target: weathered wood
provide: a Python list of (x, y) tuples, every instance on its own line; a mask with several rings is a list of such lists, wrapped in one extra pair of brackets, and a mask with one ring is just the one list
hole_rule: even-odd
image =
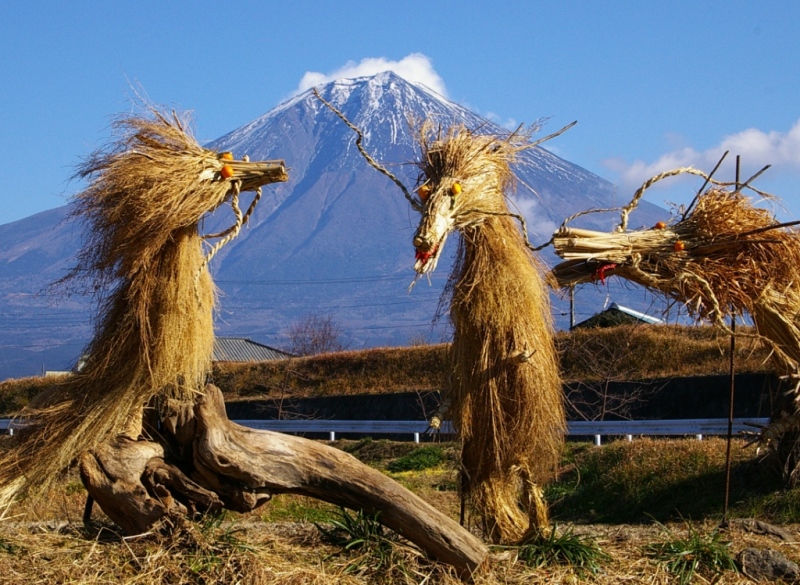
[[(200, 513), (222, 509), (222, 502), (216, 494), (203, 488), (192, 481), (176, 467), (165, 462), (163, 446), (147, 441), (135, 441), (120, 435), (114, 441), (101, 445), (94, 450), (83, 454), (80, 459), (80, 471), (82, 480), (91, 498), (95, 500), (109, 518), (122, 528), (125, 533), (130, 535), (144, 533), (171, 514), (182, 515)], [(83, 520), (88, 520), (89, 508)]]
[(157, 443), (120, 436), (80, 457), (81, 476), (89, 494), (109, 517), (127, 534), (140, 534), (175, 515), (201, 513), (222, 508), (245, 512), (260, 506), (277, 493), (297, 493), (368, 513), (380, 512), (380, 521), (417, 545), (431, 557), (452, 565), (464, 576), (470, 576), (486, 559), (489, 551), (484, 544), (460, 525), (391, 479), (340, 450), (315, 441), (274, 432), (249, 429), (228, 420), (221, 391), (211, 384), (192, 409), (178, 402), (168, 404), (162, 414), (160, 441), (164, 442), (169, 457), (181, 459), (174, 465), (165, 460), (165, 447)]
[(167, 506), (149, 495), (141, 481), (141, 477), (148, 462), (154, 458), (163, 458), (163, 449), (159, 444), (143, 441), (133, 441), (126, 437), (120, 437), (109, 443), (100, 445), (92, 451), (84, 453), (80, 458), (80, 474), (89, 494), (112, 521), (119, 525), (126, 534), (139, 534), (147, 531), (167, 513)]
[(217, 511), (223, 508), (223, 502), (215, 493), (205, 489), (189, 479), (180, 469), (158, 458), (154, 458), (148, 462), (141, 480), (149, 492), (157, 496), (161, 502), (165, 504), (168, 510), (178, 510), (184, 514), (194, 515)]
[(266, 431), (252, 430), (233, 423), (226, 417), (222, 393), (210, 384), (195, 407), (197, 433), (194, 440), (194, 480), (218, 493), (226, 504), (245, 505), (249, 502), (258, 505), (271, 494), (284, 493), (303, 494), (335, 504), (371, 513), (380, 512), (381, 522), (416, 544), (434, 558), (452, 565), (463, 573), (471, 573), (483, 563), (488, 553), (487, 547), (460, 525), (380, 472), (365, 465), (352, 456), (332, 447), (302, 438)]

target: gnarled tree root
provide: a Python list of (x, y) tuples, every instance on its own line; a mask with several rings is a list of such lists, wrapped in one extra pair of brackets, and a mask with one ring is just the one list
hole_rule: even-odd
[(370, 513), (380, 512), (381, 522), (416, 544), (431, 557), (454, 566), (462, 575), (472, 574), (487, 558), (488, 548), (459, 524), (389, 478), (338, 449), (306, 439), (273, 432), (248, 429), (227, 420), (221, 391), (209, 384), (204, 395), (195, 403), (193, 411), (164, 420), (162, 430), (171, 434), (172, 450), (187, 454), (190, 460), (167, 463), (162, 445), (147, 441), (133, 441), (122, 436), (82, 456), (80, 464), (82, 479), (90, 495), (110, 518), (129, 534), (140, 534), (171, 515), (225, 508), (248, 512), (266, 502), (273, 494), (296, 493)]
[(163, 520), (167, 520), (170, 516), (209, 512), (221, 509), (224, 505), (217, 495), (192, 481), (181, 470), (165, 461), (163, 447), (159, 444), (147, 441), (134, 441), (126, 437), (119, 437), (114, 440), (82, 455), (80, 461), (81, 478), (90, 495), (110, 518), (128, 535), (144, 533)]

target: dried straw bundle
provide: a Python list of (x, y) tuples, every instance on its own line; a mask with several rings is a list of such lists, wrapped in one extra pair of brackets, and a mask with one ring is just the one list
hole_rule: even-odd
[(775, 350), (775, 356), (782, 366), (796, 374), (800, 360), (800, 233), (777, 222), (769, 211), (754, 207), (749, 199), (739, 191), (731, 191), (714, 187), (698, 196), (694, 208), (678, 221), (664, 228), (620, 233), (604, 233), (563, 227), (554, 235), (553, 242), (557, 254), (566, 260), (554, 268), (553, 273), (560, 285), (565, 287), (615, 274), (686, 304), (692, 316), (710, 321), (725, 329), (725, 317), (749, 312), (754, 318), (757, 330)]
[[(510, 165), (519, 151), (529, 145), (521, 135), (503, 138), (475, 134), (460, 126), (451, 128), (446, 134), (434, 133), (431, 126), (424, 126), (419, 136), (422, 150), (421, 181), (432, 188), (414, 241), (419, 251), (424, 244), (436, 254), (419, 260), (415, 267), (420, 275), (433, 269), (445, 237), (436, 228), (445, 224), (462, 233), (458, 260), (451, 277), (451, 317), (455, 333), (450, 355), (451, 377), (448, 392), (451, 417), (462, 439), (462, 469), (465, 491), (491, 541), (518, 541), (528, 529), (547, 525), (547, 511), (538, 485), (553, 478), (559, 460), (565, 424), (558, 366), (553, 341), (549, 302), (540, 267), (508, 210), (504, 193), (515, 181)], [(456, 181), (462, 188), (455, 196), (452, 187)]]
[(239, 190), (287, 178), (282, 162), (253, 163), (234, 161), (202, 148), (186, 131), (185, 122), (174, 114), (169, 118), (152, 109), (150, 117), (127, 116), (116, 123), (119, 139), (108, 149), (94, 153), (79, 170), (78, 175), (91, 181), (87, 189), (75, 197), (75, 215), (85, 221), (88, 235), (77, 266), (67, 278), (89, 277), (99, 293), (111, 288), (102, 304), (95, 335), (87, 349), (83, 370), (59, 383), (23, 417), (27, 427), (19, 442), (0, 459), (0, 501), (7, 502), (20, 491), (31, 486), (43, 487), (78, 455), (121, 432), (135, 439), (141, 432), (142, 409), (151, 399), (189, 401), (200, 391), (210, 370), (213, 342), (214, 287), (202, 251), (202, 238), (196, 230), (202, 216), (231, 198), (235, 211)]

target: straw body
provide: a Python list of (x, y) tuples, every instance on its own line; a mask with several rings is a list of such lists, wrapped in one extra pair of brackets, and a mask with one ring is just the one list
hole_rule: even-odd
[(538, 264), (507, 208), (504, 190), (512, 186), (514, 178), (509, 166), (525, 143), (524, 137), (497, 137), (477, 135), (458, 125), (444, 133), (432, 132), (432, 126), (423, 126), (420, 136), (422, 151), (420, 183), (426, 188), (422, 219), (413, 240), (418, 253), (415, 268), (420, 275), (433, 270), (449, 233), (456, 230), (460, 234), (459, 255), (448, 287), (451, 292), (450, 314), (454, 329), (447, 394), (452, 419), (462, 440), (462, 485), (487, 537), (494, 542), (515, 542), (529, 530), (547, 526), (548, 518), (540, 486), (554, 476), (560, 454), (565, 423), (557, 362), (552, 336), (548, 298)]

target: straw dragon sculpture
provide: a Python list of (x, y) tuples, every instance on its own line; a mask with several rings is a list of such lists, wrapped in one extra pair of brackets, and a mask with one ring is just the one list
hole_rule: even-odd
[(460, 125), (443, 132), (426, 123), (420, 128), (419, 194), (422, 216), (412, 242), (416, 249), (415, 270), (419, 277), (434, 270), (450, 231), (461, 234), (458, 258), (451, 277), (450, 315), (454, 328), (446, 402), (462, 443), (462, 487), (490, 541), (517, 542), (527, 531), (539, 529), (549, 524), (540, 486), (555, 475), (565, 426), (560, 379), (552, 334), (549, 301), (541, 268), (507, 206), (505, 193), (515, 179), (510, 167), (520, 150), (532, 147), (526, 135), (494, 136), (477, 134)]
[[(789, 484), (800, 482), (800, 450), (798, 446), (800, 382), (800, 279), (796, 276), (800, 262), (800, 233), (792, 227), (799, 222), (779, 223), (769, 209), (757, 208), (743, 191), (747, 188), (762, 197), (770, 197), (750, 186), (752, 179), (741, 183), (720, 183), (698, 169), (684, 168), (665, 172), (647, 181), (635, 194), (630, 204), (623, 209), (622, 221), (615, 232), (607, 233), (569, 227), (566, 220), (552, 240), (556, 253), (564, 260), (553, 269), (553, 274), (562, 288), (602, 280), (615, 274), (685, 305), (692, 316), (711, 323), (728, 332), (727, 319), (748, 314), (753, 318), (756, 334), (772, 351), (772, 358), (779, 371), (796, 384), (787, 400), (776, 397), (772, 423), (760, 433), (761, 439), (775, 449)], [(649, 229), (627, 231), (627, 216), (651, 185), (665, 178), (686, 173), (702, 176), (711, 187), (700, 192), (686, 209), (680, 209), (672, 221), (661, 222)]]
[(548, 511), (540, 485), (555, 477), (566, 425), (559, 370), (553, 337), (549, 300), (541, 267), (526, 239), (524, 217), (509, 211), (505, 192), (514, 186), (516, 178), (511, 168), (521, 151), (533, 148), (573, 127), (577, 121), (533, 143), (529, 139), (535, 127), (500, 136), (476, 133), (462, 125), (454, 125), (445, 131), (430, 120), (419, 125), (417, 139), (421, 152), (418, 166), (417, 197), (412, 195), (398, 178), (375, 161), (362, 145), (363, 133), (315, 90), (315, 96), (357, 134), (356, 146), (369, 164), (398, 184), (412, 208), (422, 214), (414, 236), (416, 280), (435, 269), (449, 234), (454, 231), (461, 235), (458, 260), (450, 277), (450, 315), (455, 331), (449, 357), (449, 374), (442, 406), (431, 422), (433, 427), (441, 422), (441, 416), (450, 415), (462, 442), (461, 455), (462, 496), (472, 504), (487, 539), (494, 542), (518, 542), (548, 526)]
[[(202, 148), (187, 132), (184, 118), (150, 109), (150, 115), (122, 117), (116, 125), (120, 140), (91, 156), (78, 172), (90, 185), (76, 197), (76, 213), (88, 226), (88, 238), (73, 276), (86, 276), (97, 290), (106, 291), (95, 335), (87, 350), (84, 368), (41, 396), (22, 420), (24, 426), (14, 446), (0, 457), (0, 495), (6, 505), (24, 491), (45, 489), (62, 470), (78, 459), (81, 476), (91, 498), (129, 535), (171, 525), (176, 516), (201, 514), (218, 508), (249, 511), (282, 492), (300, 493), (371, 513), (381, 511), (381, 520), (435, 557), (468, 574), (481, 565), (488, 551), (482, 543), (455, 522), (380, 473), (335, 448), (301, 438), (244, 428), (227, 420), (221, 392), (209, 382), (213, 344), (214, 287), (208, 268), (209, 257), (241, 228), (257, 203), (261, 185), (289, 179), (283, 161), (252, 162)], [(236, 214), (236, 225), (222, 233), (203, 237), (197, 228), (202, 217), (227, 202)], [(239, 193), (256, 189), (256, 196), (245, 215), (239, 209)], [(204, 257), (203, 242), (211, 237), (218, 240)]]

